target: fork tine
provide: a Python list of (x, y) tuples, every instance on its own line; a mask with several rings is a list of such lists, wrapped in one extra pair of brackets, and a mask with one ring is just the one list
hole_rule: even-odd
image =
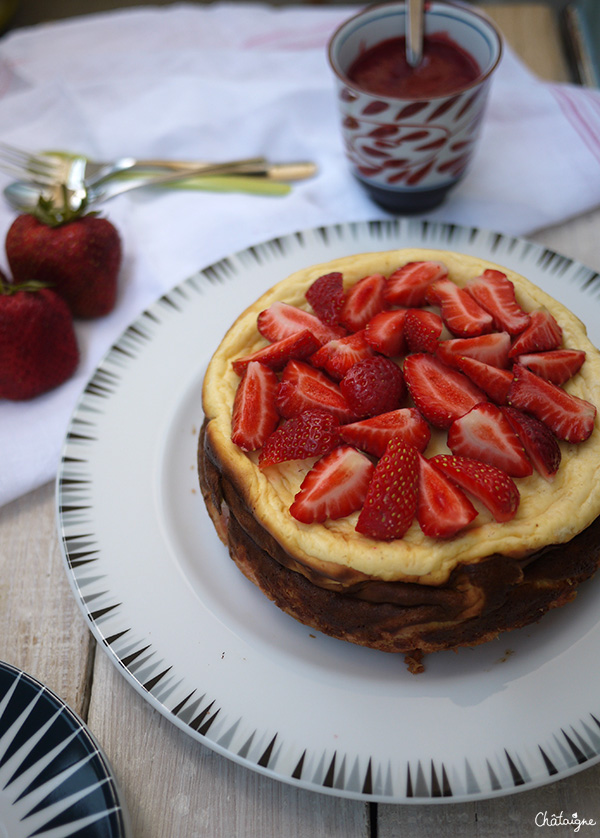
[(0, 154), (4, 156), (6, 160), (17, 166), (21, 166), (22, 168), (33, 167), (42, 171), (53, 171), (61, 164), (54, 158), (44, 154), (36, 154), (22, 150), (2, 142), (0, 142)]
[(56, 183), (57, 181), (56, 177), (47, 175), (40, 175), (33, 173), (29, 169), (25, 170), (4, 162), (0, 158), (0, 170), (13, 177), (14, 178), (27, 181), (40, 186), (50, 186)]
[(5, 172), (18, 177), (23, 177), (24, 172), (28, 179), (43, 185), (48, 185), (55, 183), (57, 179), (62, 179), (64, 168), (62, 162), (47, 156), (26, 152), (4, 143), (0, 143), (0, 166)]
[(3, 156), (12, 161), (24, 165), (27, 161), (30, 155), (28, 153), (6, 143), (0, 141), (0, 152)]

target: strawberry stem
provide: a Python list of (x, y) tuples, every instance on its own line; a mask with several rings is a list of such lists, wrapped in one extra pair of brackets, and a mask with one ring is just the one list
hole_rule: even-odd
[(37, 220), (46, 225), (52, 227), (57, 227), (76, 220), (86, 214), (87, 203), (87, 199), (84, 197), (76, 209), (71, 206), (69, 200), (69, 191), (67, 185), (61, 184), (61, 193), (62, 201), (58, 203), (55, 197), (47, 198), (41, 195), (36, 206), (31, 213)]
[(4, 295), (9, 296), (22, 291), (29, 292), (36, 292), (44, 288), (50, 287), (50, 284), (36, 280), (29, 280), (16, 284), (8, 281), (4, 281), (0, 275), (0, 295)]

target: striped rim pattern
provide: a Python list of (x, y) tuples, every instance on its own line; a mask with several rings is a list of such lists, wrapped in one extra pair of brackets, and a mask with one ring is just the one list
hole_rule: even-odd
[(9, 664), (0, 663), (0, 827), (4, 826), (11, 838), (18, 838), (49, 833), (58, 838), (84, 834), (90, 838), (123, 838), (127, 835), (126, 819), (111, 770), (101, 750), (81, 720), (55, 695), (34, 679)]

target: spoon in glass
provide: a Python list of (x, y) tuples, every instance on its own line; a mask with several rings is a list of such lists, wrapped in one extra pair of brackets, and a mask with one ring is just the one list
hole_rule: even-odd
[(406, 54), (406, 58), (409, 65), (414, 68), (418, 66), (422, 60), (424, 31), (424, 0), (407, 0)]

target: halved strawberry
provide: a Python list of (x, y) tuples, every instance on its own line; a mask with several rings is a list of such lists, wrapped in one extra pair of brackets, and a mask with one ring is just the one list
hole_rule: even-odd
[(308, 409), (322, 409), (336, 416), (340, 422), (348, 422), (357, 418), (348, 405), (338, 386), (328, 376), (304, 362), (291, 360), (286, 366), (283, 372), (276, 396), (276, 406), (281, 415), (285, 418), (291, 418)]
[(340, 338), (336, 338), (319, 348), (309, 360), (316, 367), (323, 369), (337, 381), (341, 380), (351, 367), (360, 360), (373, 356), (374, 352), (366, 340), (365, 330)]
[(252, 451), (260, 448), (279, 423), (279, 416), (275, 406), (275, 401), (278, 385), (278, 380), (275, 372), (257, 361), (252, 361), (248, 365), (238, 385), (234, 399), (232, 413), (232, 441), (244, 451)]
[(562, 329), (552, 314), (546, 308), (542, 307), (530, 312), (530, 324), (515, 341), (510, 349), (509, 356), (514, 359), (521, 354), (558, 349), (562, 341)]
[(443, 320), (450, 332), (458, 337), (471, 337), (492, 331), (493, 325), (492, 316), (478, 305), (474, 299), (463, 289), (459, 287), (448, 278), (438, 280), (429, 286), (426, 293), (426, 298), (429, 303), (440, 307)]
[(416, 516), (421, 529), (425, 535), (435, 538), (450, 538), (476, 518), (479, 514), (467, 496), (430, 460), (419, 454), (420, 465), (419, 472), (418, 496)]
[(443, 263), (435, 261), (417, 261), (408, 263), (395, 271), (388, 277), (385, 290), (385, 298), (388, 305), (396, 305), (410, 307), (419, 307), (425, 305), (425, 296), (427, 289), (431, 283), (448, 275), (448, 269)]
[(443, 321), (439, 315), (425, 309), (411, 308), (406, 311), (404, 323), (404, 335), (408, 348), (412, 352), (422, 352), (435, 353), (443, 328)]
[(287, 303), (276, 301), (266, 309), (259, 313), (257, 320), (257, 327), (260, 334), (271, 342), (276, 342), (304, 330), (310, 330), (321, 345), (334, 338), (342, 336), (347, 333), (343, 328), (336, 326), (329, 326), (325, 324), (314, 314)]
[(328, 519), (336, 519), (344, 517), (360, 509), (363, 505), (374, 469), (372, 462), (364, 455), (350, 446), (340, 446), (319, 460), (307, 474), (290, 508), (291, 515), (297, 520), (306, 524), (321, 523)]
[(502, 271), (487, 269), (479, 276), (467, 281), (465, 289), (476, 301), (482, 308), (492, 315), (496, 329), (505, 331), (511, 335), (518, 335), (530, 324), (530, 317), (516, 301), (514, 285)]
[(389, 442), (393, 437), (397, 437), (412, 445), (420, 451), (424, 451), (431, 438), (431, 431), (427, 423), (415, 408), (402, 408), (360, 421), (344, 425), (340, 429), (340, 436), (346, 442), (376, 457), (382, 457)]
[(477, 460), (496, 467), (513, 477), (524, 477), (530, 475), (533, 469), (520, 440), (508, 420), (499, 407), (488, 402), (477, 405), (465, 415), (454, 421), (448, 431), (447, 444), (453, 454)]
[(304, 330), (278, 341), (256, 351), (250, 355), (234, 360), (232, 364), (234, 371), (241, 376), (249, 363), (253, 361), (257, 361), (276, 371), (282, 370), (290, 359), (304, 360), (317, 351), (321, 345), (310, 331)]
[(331, 414), (323, 410), (307, 410), (288, 420), (280, 427), (273, 431), (265, 441), (260, 452), (258, 462), (260, 468), (290, 460), (322, 456), (333, 450), (340, 442), (339, 430), (340, 426), (338, 419)]
[(375, 315), (367, 324), (365, 331), (365, 338), (368, 344), (376, 351), (388, 357), (394, 357), (404, 354), (406, 345), (403, 331), (406, 309), (395, 309), (383, 311)]
[(501, 408), (515, 432), (519, 437), (533, 466), (544, 479), (552, 481), (560, 465), (561, 459), (561, 450), (556, 438), (547, 426), (532, 416), (514, 408), (508, 406)]
[(370, 319), (385, 308), (384, 291), (386, 279), (382, 274), (373, 274), (360, 279), (347, 293), (340, 315), (340, 323), (351, 332), (355, 332), (365, 328)]
[(542, 378), (519, 364), (515, 364), (513, 381), (509, 390), (508, 399), (509, 405), (530, 413), (550, 428), (557, 438), (572, 443), (584, 442), (592, 433), (596, 414), (596, 407), (587, 401), (568, 393), (563, 389)]
[(583, 350), (565, 349), (557, 349), (544, 352), (539, 352), (527, 354), (523, 354), (518, 357), (518, 363), (526, 367), (534, 373), (558, 386), (562, 385), (577, 373), (585, 361), (586, 354)]
[(470, 357), (464, 356), (458, 359), (457, 364), (459, 370), (468, 376), (470, 380), (486, 394), (494, 403), (502, 405), (506, 404), (508, 397), (508, 393), (513, 377), (512, 372), (482, 362)]
[(404, 374), (409, 391), (418, 410), (433, 425), (440, 428), (448, 428), (454, 420), (465, 414), (478, 403), (486, 401), (486, 396), (469, 378), (459, 371), (445, 365), (435, 356), (425, 353), (419, 353), (406, 357), (404, 364)]
[(520, 500), (520, 495), (517, 487), (512, 478), (496, 467), (468, 458), (452, 455), (441, 454), (433, 457), (430, 462), (443, 471), (450, 479), (464, 490), (478, 499), (491, 513), (497, 521), (502, 523), (510, 521), (516, 514)]
[(509, 366), (509, 358), (508, 354), (511, 347), (511, 338), (507, 332), (494, 332), (478, 336), (467, 338), (457, 338), (440, 341), (437, 347), (436, 354), (442, 361), (450, 366), (458, 366), (458, 359), (462, 357), (474, 358), (482, 363), (505, 369)]
[(373, 356), (360, 361), (351, 367), (339, 384), (340, 390), (350, 408), (357, 417), (367, 417), (398, 409), (407, 392), (403, 374), (399, 366), (390, 359), (380, 355)]
[(328, 325), (339, 325), (339, 319), (345, 297), (343, 286), (343, 275), (339, 272), (332, 272), (320, 277), (311, 284), (304, 296), (313, 309), (318, 318)]
[(396, 437), (389, 442), (385, 452), (375, 468), (356, 526), (358, 532), (370, 538), (387, 541), (402, 538), (411, 525), (416, 512), (418, 489), (419, 463), (419, 451)]

